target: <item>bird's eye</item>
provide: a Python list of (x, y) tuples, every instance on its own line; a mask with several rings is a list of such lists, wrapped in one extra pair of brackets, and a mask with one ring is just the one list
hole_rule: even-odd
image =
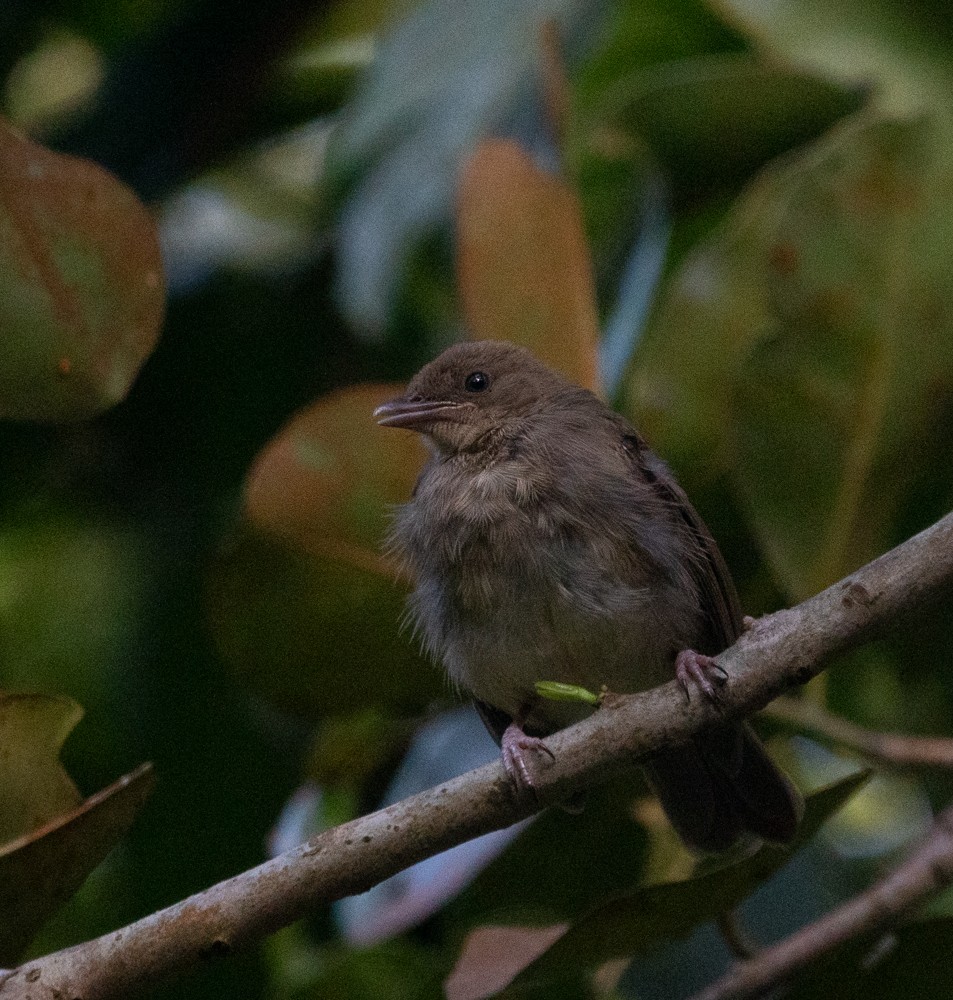
[(477, 371), (472, 373), (467, 376), (464, 383), (466, 391), (476, 393), (485, 391), (490, 386), (490, 379), (488, 375), (482, 372)]

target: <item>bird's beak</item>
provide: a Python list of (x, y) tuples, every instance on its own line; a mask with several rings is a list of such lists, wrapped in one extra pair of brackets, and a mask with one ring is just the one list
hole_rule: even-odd
[(380, 405), (372, 414), (380, 426), (406, 428), (421, 430), (439, 421), (452, 421), (460, 419), (458, 411), (462, 408), (462, 404), (450, 401), (438, 401), (414, 399), (403, 397), (399, 397)]

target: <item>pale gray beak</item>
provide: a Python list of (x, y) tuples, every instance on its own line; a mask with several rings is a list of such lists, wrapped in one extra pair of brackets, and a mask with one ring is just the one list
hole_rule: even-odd
[(461, 419), (459, 412), (463, 404), (451, 401), (440, 401), (422, 400), (399, 397), (381, 405), (372, 413), (379, 426), (420, 429), (437, 422), (448, 420), (452, 421)]

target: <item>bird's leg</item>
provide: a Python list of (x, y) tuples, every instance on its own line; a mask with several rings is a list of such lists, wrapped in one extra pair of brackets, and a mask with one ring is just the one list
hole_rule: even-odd
[(678, 653), (675, 663), (675, 672), (677, 681), (685, 693), (686, 700), (690, 700), (692, 686), (696, 687), (711, 701), (716, 701), (718, 694), (716, 685), (723, 685), (728, 677), (727, 673), (713, 658), (690, 649), (685, 649)]
[(519, 792), (535, 790), (535, 784), (525, 755), (530, 752), (544, 753), (554, 760), (554, 754), (545, 744), (542, 739), (527, 735), (522, 728), (529, 711), (525, 708), (517, 714), (504, 731), (501, 738), (501, 752), (503, 765)]

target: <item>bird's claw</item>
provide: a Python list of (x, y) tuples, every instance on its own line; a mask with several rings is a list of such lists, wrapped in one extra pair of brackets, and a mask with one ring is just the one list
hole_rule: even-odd
[(525, 734), (520, 726), (515, 722), (510, 724), (504, 732), (501, 741), (502, 761), (504, 768), (519, 791), (535, 791), (536, 785), (527, 762), (527, 754), (531, 752), (542, 753), (555, 761), (555, 755), (542, 739)]
[(687, 649), (680, 652), (676, 659), (675, 670), (676, 678), (685, 694), (686, 701), (690, 701), (692, 687), (698, 688), (711, 703), (717, 701), (718, 693), (716, 685), (722, 685), (728, 680), (729, 674), (712, 657)]

